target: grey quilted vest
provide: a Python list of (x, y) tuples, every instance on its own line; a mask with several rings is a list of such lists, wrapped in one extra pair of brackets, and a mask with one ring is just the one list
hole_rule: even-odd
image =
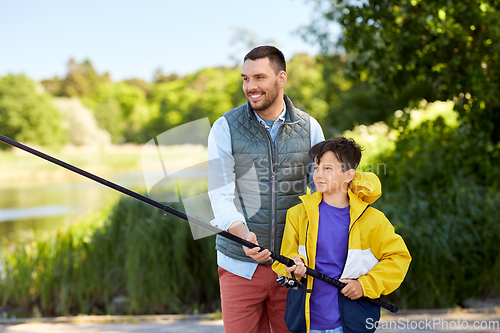
[[(310, 160), (309, 151), (311, 146), (310, 135), (310, 119), (308, 114), (295, 108), (289, 98), (285, 96), (286, 109), (285, 122), (280, 128), (274, 145), (269, 131), (259, 123), (249, 103), (240, 106), (224, 114), (230, 130), (232, 149), (235, 165), (234, 169), (236, 178), (235, 205), (244, 216), (249, 230), (255, 233), (259, 244), (277, 253), (280, 251), (287, 210), (301, 201), (297, 197), (306, 193), (307, 185), (307, 171)], [(223, 237), (217, 236), (216, 243), (216, 249), (229, 257), (243, 261), (256, 262), (246, 255), (240, 245)], [(245, 175), (253, 165), (257, 175), (258, 183), (246, 181)]]

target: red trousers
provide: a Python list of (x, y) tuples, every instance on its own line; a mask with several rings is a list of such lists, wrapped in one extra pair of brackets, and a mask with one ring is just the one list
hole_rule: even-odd
[(235, 275), (227, 271), (220, 267), (218, 268), (220, 287), (222, 312), (224, 327), (226, 333), (266, 333), (271, 332), (275, 333), (288, 332), (284, 320), (284, 316), (288, 289), (282, 286), (276, 282), (277, 274), (271, 269), (271, 265), (265, 265), (259, 264), (251, 280)]

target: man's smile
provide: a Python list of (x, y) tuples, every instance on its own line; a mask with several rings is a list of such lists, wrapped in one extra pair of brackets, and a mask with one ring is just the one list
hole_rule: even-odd
[(248, 94), (248, 98), (249, 97), (251, 101), (256, 101), (260, 99), (264, 94), (265, 93), (250, 93), (252, 94)]

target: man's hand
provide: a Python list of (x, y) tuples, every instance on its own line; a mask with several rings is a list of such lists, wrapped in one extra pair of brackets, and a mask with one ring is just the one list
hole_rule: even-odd
[[(263, 262), (271, 260), (271, 254), (269, 250), (267, 249), (261, 252), (259, 252), (261, 248), (260, 247), (256, 247), (252, 249), (244, 246), (243, 247), (246, 255), (259, 262)], [(252, 232), (248, 232), (242, 237), (246, 240), (250, 242), (258, 245), (257, 239), (256, 235)]]
[[(253, 232), (249, 232), (245, 224), (241, 221), (234, 221), (231, 225), (227, 231), (231, 233), (250, 242), (258, 245), (257, 238)], [(259, 262), (263, 262), (271, 260), (270, 253), (267, 249), (261, 252), (260, 252), (260, 247), (256, 247), (252, 249), (244, 246), (243, 247), (246, 255)]]
[(364, 293), (361, 284), (358, 280), (345, 279), (341, 279), (340, 282), (347, 284), (341, 291), (342, 294), (352, 300), (354, 300), (358, 299), (364, 295)]
[(295, 265), (291, 267), (286, 267), (287, 272), (291, 273), (293, 272), (295, 276), (300, 277), (305, 277), (306, 275), (307, 268), (305, 266), (303, 260), (299, 257), (297, 256), (293, 258), (293, 260), (295, 263)]

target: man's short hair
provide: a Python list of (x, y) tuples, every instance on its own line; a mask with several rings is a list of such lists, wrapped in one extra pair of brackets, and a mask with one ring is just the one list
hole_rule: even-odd
[(347, 138), (340, 136), (320, 142), (315, 145), (310, 149), (309, 153), (315, 163), (319, 164), (323, 155), (328, 151), (332, 151), (336, 158), (341, 163), (343, 172), (352, 169), (356, 170), (360, 162), (363, 149), (351, 138)]
[(267, 45), (262, 46), (258, 46), (254, 48), (244, 56), (244, 63), (246, 60), (250, 60), (254, 61), (258, 59), (268, 58), (271, 66), (274, 70), (276, 75), (281, 71), (286, 71), (286, 63), (285, 58), (283, 54), (280, 50), (273, 46)]

